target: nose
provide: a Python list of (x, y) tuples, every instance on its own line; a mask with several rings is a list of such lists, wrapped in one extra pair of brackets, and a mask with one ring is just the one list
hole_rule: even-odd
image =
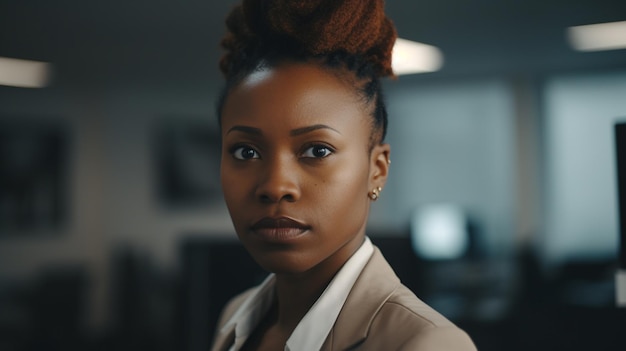
[(297, 165), (292, 164), (291, 160), (285, 160), (275, 159), (266, 163), (265, 167), (261, 170), (260, 179), (256, 189), (256, 198), (265, 203), (277, 203), (282, 201), (293, 202), (297, 201), (300, 197), (300, 188), (298, 182)]

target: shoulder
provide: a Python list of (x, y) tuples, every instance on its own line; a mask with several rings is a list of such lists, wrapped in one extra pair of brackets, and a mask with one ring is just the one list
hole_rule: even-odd
[(393, 350), (434, 350), (465, 351), (476, 350), (474, 344), (466, 333), (418, 298), (405, 286), (400, 285), (380, 308), (373, 319), (368, 340), (375, 340), (388, 347), (394, 344)]
[(476, 348), (468, 335), (446, 318), (417, 297), (412, 291), (402, 284), (379, 250), (375, 249), (374, 253), (356, 281), (337, 320), (333, 334), (329, 336), (332, 349), (355, 349), (363, 351), (384, 350), (431, 351), (435, 350), (464, 351), (475, 351)]
[(235, 296), (228, 301), (222, 310), (219, 317), (217, 327), (217, 332), (232, 318), (235, 313), (247, 299), (250, 295), (258, 289), (258, 287), (253, 287)]
[(401, 315), (406, 317), (407, 321), (425, 327), (442, 327), (455, 326), (449, 320), (420, 299), (409, 289), (403, 285), (399, 285), (388, 298), (382, 306), (377, 316), (384, 317), (389, 314), (396, 316)]

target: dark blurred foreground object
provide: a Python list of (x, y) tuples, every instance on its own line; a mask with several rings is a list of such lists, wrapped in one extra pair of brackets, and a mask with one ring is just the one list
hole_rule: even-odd
[(269, 274), (261, 269), (238, 241), (213, 239), (203, 236), (196, 236), (192, 235), (183, 242), (180, 249), (182, 268), (181, 298), (182, 318), (180, 325), (182, 338), (179, 350), (183, 351), (208, 350), (211, 345), (220, 312), (229, 299), (261, 282)]
[(41, 273), (35, 281), (29, 284), (0, 284), (0, 350), (6, 351), (55, 350), (79, 350), (86, 345), (84, 325), (85, 317), (87, 282), (87, 277), (83, 269), (73, 267), (58, 267), (47, 269)]
[(66, 204), (68, 152), (69, 148), (68, 132), (62, 125), (50, 123), (30, 122), (0, 122), (0, 237), (12, 235), (19, 235), (23, 236), (25, 232), (31, 233), (44, 230), (54, 229), (62, 223), (66, 216), (67, 208)]
[(120, 351), (131, 350), (176, 350), (177, 326), (179, 311), (179, 286), (177, 277), (172, 274), (158, 269), (149, 256), (144, 252), (126, 245), (116, 248), (112, 256), (112, 292), (111, 307), (112, 321), (109, 329), (98, 343), (99, 349)]

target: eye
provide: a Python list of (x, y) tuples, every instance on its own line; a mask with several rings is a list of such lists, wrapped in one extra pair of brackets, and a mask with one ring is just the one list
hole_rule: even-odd
[(303, 157), (312, 158), (323, 158), (328, 156), (334, 152), (328, 147), (323, 145), (314, 145), (310, 147), (309, 147), (304, 151), (303, 156)]
[(260, 158), (260, 157), (257, 151), (252, 148), (245, 146), (240, 146), (232, 149), (231, 154), (232, 154), (234, 158), (241, 160), (256, 159)]

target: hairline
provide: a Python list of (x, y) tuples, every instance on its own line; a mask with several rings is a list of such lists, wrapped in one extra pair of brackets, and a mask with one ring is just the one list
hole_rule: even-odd
[[(382, 87), (378, 89), (378, 92), (370, 99), (365, 89), (359, 86), (359, 80), (365, 81), (365, 78), (359, 78), (356, 72), (341, 66), (337, 67), (333, 67), (325, 63), (324, 57), (298, 57), (294, 55), (293, 57), (278, 56), (274, 58), (262, 58), (258, 60), (257, 64), (253, 66), (245, 67), (231, 76), (226, 76), (226, 80), (221, 89), (218, 98), (216, 106), (216, 110), (218, 121), (218, 125), (221, 129), (222, 112), (227, 99), (233, 91), (247, 78), (254, 73), (276, 68), (286, 64), (306, 64), (315, 65), (335, 77), (353, 91), (358, 101), (362, 103), (365, 113), (369, 116), (370, 132), (370, 140), (368, 144), (368, 153), (372, 151), (376, 145), (380, 145), (384, 143), (383, 133), (386, 126), (376, 124), (376, 117), (377, 99), (382, 99)], [(369, 79), (377, 79), (375, 76)]]

